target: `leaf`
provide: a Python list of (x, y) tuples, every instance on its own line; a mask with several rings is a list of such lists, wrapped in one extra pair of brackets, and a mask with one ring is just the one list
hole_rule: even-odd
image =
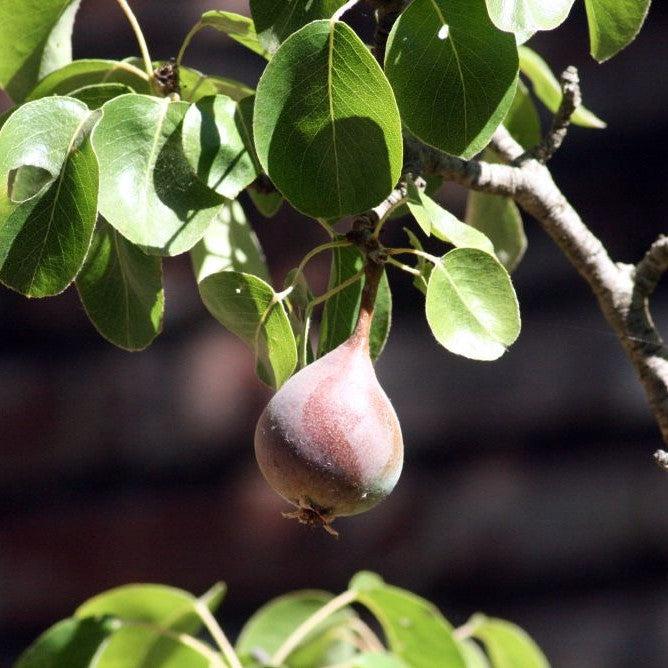
[(437, 608), (427, 601), (407, 591), (385, 584), (377, 575), (362, 573), (354, 577), (348, 588), (357, 592), (357, 600), (369, 609), (380, 623), (388, 641), (391, 651), (411, 668), (433, 668), (440, 665), (449, 668), (467, 668), (452, 634), (453, 629)]
[(53, 72), (39, 82), (28, 94), (27, 100), (33, 100), (52, 95), (66, 95), (87, 86), (98, 84), (110, 84), (114, 83), (123, 84), (140, 93), (150, 93), (148, 83), (136, 74), (125, 69), (122, 62), (112, 60), (88, 59), (86, 60), (77, 60)]
[[(321, 357), (348, 339), (354, 331), (358, 318), (364, 281), (363, 279), (335, 294), (326, 301), (321, 321), (318, 351), (318, 357)], [(370, 353), (373, 361), (381, 354), (388, 337), (391, 323), (392, 298), (386, 275), (384, 274), (379, 284), (370, 334)], [(360, 253), (353, 245), (332, 249), (332, 262), (328, 290), (331, 290), (353, 276), (363, 268), (363, 261)]]
[[(254, 653), (270, 656), (274, 654), (295, 629), (334, 597), (330, 593), (314, 590), (304, 590), (276, 598), (258, 610), (247, 622), (239, 635), (235, 648), (242, 661), (248, 659)], [(308, 635), (300, 647), (302, 652), (319, 637), (331, 629), (357, 616), (351, 608), (344, 608), (327, 618)], [(291, 655), (286, 664), (291, 668), (298, 664), (299, 656)]]
[(514, 36), (500, 31), (491, 23), (483, 0), (414, 0), (396, 22), (388, 40), (385, 70), (394, 90), (403, 121), (412, 133), (426, 143), (454, 155), (470, 157), (486, 146), (495, 130), (505, 117), (514, 97), (518, 70), (517, 49)]
[(487, 618), (481, 615), (475, 615), (471, 622), (474, 627), (474, 636), (484, 643), (491, 660), (492, 668), (549, 668), (549, 664), (544, 655), (527, 633), (515, 625), (499, 619)]
[(377, 652), (371, 653), (370, 652), (357, 655), (348, 665), (351, 668), (407, 668), (407, 664), (402, 660), (391, 654), (383, 652)]
[(466, 639), (464, 640), (457, 640), (461, 652), (465, 660), (466, 668), (491, 668), (489, 661), (482, 650), (473, 640)]
[(100, 186), (99, 211), (109, 223), (130, 241), (150, 253), (172, 256), (187, 251), (198, 242), (213, 219), (224, 200), (195, 176), (184, 154), (182, 128), (189, 104), (134, 94), (114, 98), (103, 106), (104, 115), (93, 132), (92, 141), (100, 166)]
[(512, 199), (495, 195), (471, 191), (468, 195), (466, 213), (466, 222), (473, 227), (484, 233), (492, 242), (494, 246), (494, 252), (507, 271), (511, 273), (517, 268), (527, 249), (527, 240), (521, 215), (517, 206)]
[(408, 199), (406, 204), (420, 226), (427, 236), (432, 235), (441, 240), (459, 247), (477, 248), (488, 253), (493, 253), (494, 249), (491, 241), (482, 233), (469, 225), (458, 220), (455, 216), (445, 209), (416, 187), (413, 181), (409, 178), (407, 186)]
[(591, 55), (600, 63), (610, 59), (631, 43), (636, 37), (640, 31), (648, 13), (651, 0), (585, 0), (591, 47)]
[[(416, 263), (415, 268), (420, 272), (420, 276), (415, 276), (413, 282), (414, 286), (424, 294), (426, 295), (429, 277), (434, 266), (422, 256), (416, 256)], [(411, 247), (419, 251), (424, 251), (423, 245), (415, 234), (409, 228), (403, 228), (408, 237)]]
[(515, 97), (506, 117), (504, 120), (504, 125), (514, 139), (522, 146), (527, 149), (535, 146), (540, 142), (542, 135), (540, 118), (538, 112), (525, 84), (519, 80)]
[(102, 219), (99, 220), (85, 263), (75, 282), (83, 305), (90, 320), (101, 335), (120, 348), (133, 351), (144, 349), (149, 346), (162, 329), (164, 313), (164, 291), (162, 283), (162, 263), (160, 258), (149, 256), (130, 243)]
[(16, 102), (21, 102), (39, 79), (45, 76), (71, 59), (71, 47), (70, 38), (75, 14), (80, 0), (25, 0), (20, 3), (6, 1), (0, 4), (0, 84)]
[(254, 118), (254, 137), (259, 160), (276, 187), (295, 208), (311, 217), (336, 218), (366, 211), (379, 203), (391, 192), (399, 177), (402, 165), (401, 121), (391, 89), (381, 69), (366, 47), (349, 27), (342, 22), (314, 21), (290, 37), (281, 47), (265, 69), (257, 89)]
[(238, 201), (233, 201), (223, 205), (215, 219), (207, 229), (202, 239), (190, 252), (194, 271), (198, 283), (208, 276), (223, 271), (231, 270), (255, 275), (268, 282), (269, 274), (260, 244), (246, 217), (244, 210)]
[(100, 646), (115, 629), (113, 622), (105, 619), (72, 619), (62, 620), (42, 634), (19, 658), (13, 668), (56, 668), (61, 666), (69, 668), (89, 668), (94, 657)]
[(457, 248), (446, 254), (439, 264), (435, 265), (430, 277), (426, 300), (426, 313), (428, 322), (436, 339), (451, 352), (473, 359), (490, 361), (499, 358), (518, 337), (520, 330), (519, 306), (512, 283), (506, 271), (495, 257), (477, 249)]
[(260, 41), (267, 51), (273, 53), (278, 49), (279, 45), (293, 33), (312, 21), (329, 18), (344, 4), (346, 0), (280, 0), (250, 0), (250, 7)]
[(257, 372), (260, 379), (271, 387), (278, 388), (292, 375), (297, 363), (297, 352), (295, 338), (283, 304), (276, 300), (276, 294), (269, 284), (254, 275), (235, 271), (223, 271), (206, 277), (199, 285), (200, 295), (209, 312), (225, 327), (240, 338), (255, 351), (257, 362)]
[(60, 293), (72, 282), (83, 264), (95, 226), (98, 185), (98, 167), (89, 139), (90, 129), (99, 117), (99, 112), (90, 112), (82, 102), (68, 98), (51, 98), (26, 104), (15, 111), (0, 131), (0, 280), (9, 287), (29, 297), (44, 297)]
[[(206, 656), (161, 630), (137, 626), (128, 626), (117, 631), (103, 644), (94, 658), (93, 668), (144, 668), (150, 666), (162, 668), (214, 668), (223, 664), (215, 663)], [(215, 652), (211, 651), (212, 660)]]
[[(247, 98), (239, 103), (224, 95), (203, 98), (190, 106), (183, 120), (183, 143), (185, 155), (191, 167), (198, 177), (219, 194), (228, 199), (235, 199), (243, 189), (255, 181), (261, 171), (254, 155), (251, 127), (253, 98)], [(241, 107), (248, 106), (249, 100), (251, 113), (244, 114)]]
[(81, 101), (91, 109), (97, 109), (101, 107), (110, 100), (121, 95), (135, 92), (131, 88), (123, 84), (115, 83), (110, 84), (96, 84), (82, 87), (71, 92), (69, 96)]
[(224, 77), (212, 75), (205, 75), (191, 68), (181, 66), (179, 70), (180, 74), (181, 93), (182, 99), (192, 102), (197, 102), (203, 98), (220, 94), (226, 95), (236, 101), (240, 101), (254, 94), (255, 90), (241, 82)]
[[(520, 70), (531, 82), (536, 96), (553, 114), (558, 110), (562, 97), (561, 87), (548, 65), (535, 51), (525, 46), (519, 46)], [(571, 117), (571, 121), (575, 124), (583, 127), (599, 129), (606, 127), (606, 123), (599, 118), (585, 107), (580, 106)]]
[(246, 189), (253, 203), (262, 216), (266, 218), (271, 218), (275, 216), (282, 207), (284, 200), (280, 192), (273, 190), (265, 192), (259, 189), (253, 185)]
[(552, 30), (565, 21), (575, 0), (551, 0), (547, 2), (543, 0), (486, 0), (487, 8), (492, 21), (500, 30), (515, 33), (531, 33), (542, 30)]
[(211, 27), (226, 34), (231, 38), (262, 57), (269, 59), (271, 55), (262, 45), (259, 40), (256, 31), (253, 19), (233, 12), (216, 10), (212, 10), (204, 13), (200, 20), (201, 26)]

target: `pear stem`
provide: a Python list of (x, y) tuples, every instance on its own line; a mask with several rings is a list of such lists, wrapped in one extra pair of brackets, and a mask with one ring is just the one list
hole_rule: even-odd
[(365, 277), (366, 278), (362, 292), (360, 308), (358, 319), (354, 332), (351, 338), (357, 343), (363, 345), (367, 350), (369, 347), (369, 340), (375, 304), (379, 283), (383, 273), (384, 266), (376, 262), (367, 257), (364, 269)]

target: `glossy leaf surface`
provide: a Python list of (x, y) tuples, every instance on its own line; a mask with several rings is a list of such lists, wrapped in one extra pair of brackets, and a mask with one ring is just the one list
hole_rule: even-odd
[(486, 0), (488, 11), (493, 22), (499, 29), (509, 32), (524, 34), (544, 30), (551, 30), (559, 26), (567, 17), (575, 0)]
[(257, 35), (253, 19), (233, 12), (217, 10), (211, 10), (204, 13), (199, 21), (203, 26), (213, 28), (228, 35), (231, 38), (262, 57), (269, 58), (270, 54), (261, 44)]
[(498, 619), (477, 616), (473, 618), (472, 623), (475, 629), (474, 636), (484, 644), (491, 661), (492, 668), (515, 668), (519, 666), (523, 668), (549, 668), (549, 664), (542, 652), (528, 634), (514, 624)]

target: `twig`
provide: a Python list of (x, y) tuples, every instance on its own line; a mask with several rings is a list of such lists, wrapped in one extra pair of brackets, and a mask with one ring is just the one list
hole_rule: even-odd
[(195, 605), (198, 614), (202, 620), (221, 651), (230, 668), (243, 668), (241, 663), (228, 639), (216, 621), (213, 615), (207, 606), (202, 602), (198, 600)]
[(134, 13), (126, 0), (116, 0), (122, 10), (126, 16), (135, 34), (145, 66), (146, 73), (151, 80), (153, 76), (153, 67), (147, 44), (139, 23)]
[(636, 294), (636, 298), (648, 299), (654, 292), (662, 276), (668, 269), (668, 236), (660, 235), (657, 240), (653, 243), (643, 259), (638, 263), (635, 274)]

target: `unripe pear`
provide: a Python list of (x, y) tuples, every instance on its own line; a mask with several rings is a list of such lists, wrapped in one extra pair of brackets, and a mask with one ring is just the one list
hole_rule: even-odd
[(378, 279), (382, 268), (375, 266), (368, 272), (357, 326), (351, 337), (341, 345), (295, 374), (272, 398), (259, 419), (255, 434), (255, 454), (264, 477), (275, 491), (299, 509), (286, 515), (307, 524), (321, 525), (331, 533), (336, 534), (330, 525), (336, 517), (358, 514), (376, 505), (392, 491), (400, 475), (403, 461), (403, 443), (399, 421), (389, 399), (378, 382), (369, 353), (369, 334)]

